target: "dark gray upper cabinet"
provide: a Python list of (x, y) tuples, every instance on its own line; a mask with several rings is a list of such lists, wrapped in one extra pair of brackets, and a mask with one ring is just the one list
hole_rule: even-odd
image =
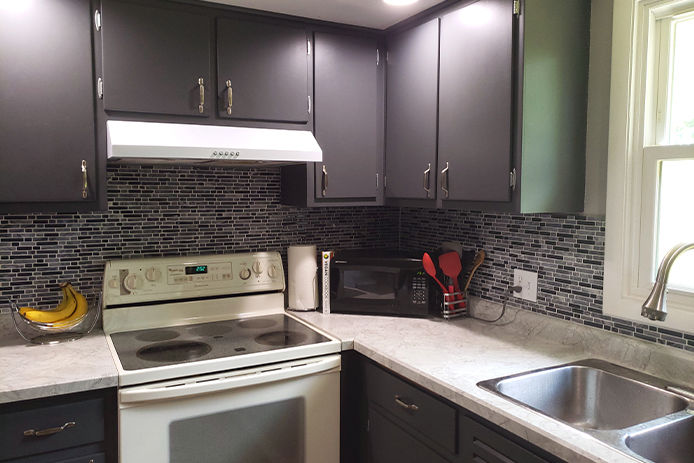
[(442, 200), (495, 201), (509, 201), (511, 196), (510, 176), (512, 159), (513, 29), (513, 0), (481, 0), (442, 16), (440, 40), (440, 67), (438, 152), (441, 194)]
[(118, 0), (102, 0), (102, 46), (103, 52), (104, 110), (111, 111), (206, 117), (212, 113), (210, 109), (215, 103), (210, 71), (211, 20), (209, 16), (182, 10), (161, 2), (151, 2), (147, 5)]
[[(91, 30), (91, 13), (88, 0), (54, 1), (24, 3), (0, 13), (0, 162), (0, 211), (64, 210), (92, 209), (98, 206), (103, 187), (99, 174), (105, 168), (97, 161), (95, 141), (94, 102), (95, 90), (92, 67)], [(84, 162), (86, 172), (81, 168)], [(87, 180), (85, 189), (84, 174)]]
[(315, 163), (315, 198), (362, 198), (375, 197), (378, 191), (383, 152), (382, 138), (384, 121), (383, 106), (379, 99), (380, 53), (376, 39), (339, 34), (316, 32), (315, 37), (315, 135), (323, 153), (323, 163)]
[(388, 38), (387, 77), (386, 105), (387, 109), (386, 128), (386, 198), (434, 199), (436, 194), (437, 107), (439, 20), (437, 18)]
[(310, 61), (308, 36), (304, 28), (237, 18), (219, 18), (217, 24), (217, 62), (218, 108), (220, 117), (247, 120), (287, 122), (304, 124), (308, 122), (311, 109), (309, 86)]

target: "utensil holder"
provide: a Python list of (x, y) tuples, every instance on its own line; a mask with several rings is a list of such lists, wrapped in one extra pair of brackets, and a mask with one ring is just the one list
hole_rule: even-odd
[(95, 327), (101, 314), (102, 306), (102, 292), (86, 295), (88, 307), (86, 315), (75, 324), (69, 327), (63, 327), (51, 326), (56, 324), (34, 322), (23, 317), (19, 311), (19, 306), (14, 301), (10, 300), (11, 315), (15, 327), (20, 336), (25, 340), (31, 343), (38, 344), (52, 344), (76, 340), (90, 333)]
[(469, 315), (467, 295), (464, 291), (450, 293), (446, 292), (435, 291), (436, 297), (436, 305), (439, 309), (440, 315), (445, 319), (450, 319), (467, 316)]

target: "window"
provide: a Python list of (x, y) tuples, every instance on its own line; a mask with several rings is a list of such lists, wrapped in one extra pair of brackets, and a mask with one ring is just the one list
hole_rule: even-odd
[[(694, 0), (615, 0), (613, 39), (613, 53), (606, 241), (604, 313), (647, 323), (640, 315), (640, 307), (651, 289), (658, 266), (664, 256), (675, 244), (694, 241), (694, 54)], [(680, 256), (669, 276), (668, 318), (662, 326), (694, 332), (694, 252)]]

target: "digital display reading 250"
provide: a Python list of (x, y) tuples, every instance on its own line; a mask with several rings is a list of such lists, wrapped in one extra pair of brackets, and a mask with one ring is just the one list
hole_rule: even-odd
[(194, 266), (189, 266), (185, 267), (185, 274), (188, 275), (200, 274), (204, 274), (208, 273), (208, 266), (206, 265), (198, 265)]

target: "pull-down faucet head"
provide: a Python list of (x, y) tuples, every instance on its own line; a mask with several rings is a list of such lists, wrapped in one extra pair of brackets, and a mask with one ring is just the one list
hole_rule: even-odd
[(664, 321), (667, 316), (666, 298), (667, 290), (667, 283), (670, 270), (675, 260), (684, 252), (694, 248), (694, 242), (690, 243), (681, 243), (670, 249), (660, 264), (652, 291), (642, 306), (642, 310), (641, 315), (651, 320)]

